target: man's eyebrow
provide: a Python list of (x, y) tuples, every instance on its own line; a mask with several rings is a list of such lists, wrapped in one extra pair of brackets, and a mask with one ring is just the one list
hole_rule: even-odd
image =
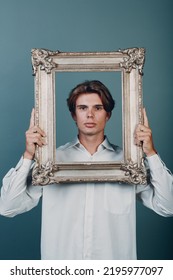
[(83, 104), (80, 104), (76, 105), (76, 107), (89, 107), (87, 105)]
[(94, 106), (100, 107), (104, 107), (103, 104), (95, 104)]
[[(78, 107), (83, 106), (88, 107), (88, 105), (84, 104), (79, 104), (75, 106)], [(103, 104), (94, 104), (93, 107), (97, 106), (98, 107), (103, 107)]]

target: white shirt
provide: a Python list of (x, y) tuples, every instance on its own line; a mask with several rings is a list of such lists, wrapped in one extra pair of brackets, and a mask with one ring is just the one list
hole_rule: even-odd
[[(41, 259), (104, 259), (136, 259), (136, 194), (147, 207), (152, 209), (160, 215), (167, 216), (173, 215), (173, 178), (170, 172), (161, 161), (157, 154), (150, 157), (146, 160), (150, 170), (150, 184), (146, 186), (138, 186), (122, 183), (82, 183), (54, 184), (46, 186), (32, 186), (30, 182), (30, 173), (32, 161), (22, 158), (16, 167), (11, 169), (3, 179), (3, 185), (1, 190), (0, 207), (0, 214), (11, 217), (29, 210), (37, 205), (41, 196), (42, 198), (42, 219), (41, 242)], [(92, 157), (85, 148), (76, 140), (57, 149), (57, 158), (61, 161), (110, 161), (120, 160), (122, 157), (122, 152), (119, 147), (111, 145), (106, 138)]]

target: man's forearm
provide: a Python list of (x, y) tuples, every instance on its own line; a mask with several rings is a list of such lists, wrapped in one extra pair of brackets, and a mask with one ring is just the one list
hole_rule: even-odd
[(32, 163), (32, 161), (28, 160), (22, 158), (15, 168), (10, 169), (10, 170), (6, 175), (3, 180), (3, 185), (1, 189), (0, 206), (0, 211), (1, 215), (9, 216), (13, 216), (23, 212), (27, 211), (33, 207), (38, 203), (38, 195), (36, 200), (33, 196), (32, 198), (32, 192), (30, 195), (30, 191), (27, 185), (27, 181), (30, 170)]

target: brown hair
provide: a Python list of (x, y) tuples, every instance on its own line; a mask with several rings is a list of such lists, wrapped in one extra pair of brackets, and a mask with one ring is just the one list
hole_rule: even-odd
[(75, 113), (76, 105), (76, 101), (78, 97), (80, 94), (97, 93), (100, 97), (103, 104), (103, 106), (106, 112), (111, 112), (113, 109), (115, 105), (115, 102), (111, 95), (110, 91), (108, 89), (104, 84), (97, 80), (94, 80), (90, 81), (86, 81), (82, 83), (77, 85), (76, 87), (71, 90), (69, 96), (67, 100), (67, 104), (70, 112), (73, 114)]

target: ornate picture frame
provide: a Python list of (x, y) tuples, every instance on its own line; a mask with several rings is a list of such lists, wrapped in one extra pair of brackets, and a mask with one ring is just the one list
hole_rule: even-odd
[[(35, 164), (33, 170), (32, 177), (33, 185), (45, 185), (55, 183), (90, 182), (122, 182), (134, 184), (146, 184), (146, 172), (143, 160), (143, 155), (142, 148), (135, 145), (133, 136), (135, 128), (138, 123), (143, 123), (143, 104), (142, 81), (143, 69), (145, 58), (145, 48), (130, 48), (128, 49), (109, 52), (66, 52), (54, 51), (43, 49), (32, 49), (31, 53), (33, 72), (35, 83), (35, 124), (42, 128), (45, 132), (47, 137), (47, 144), (43, 147), (37, 147), (35, 158)], [(123, 119), (122, 124), (123, 146), (124, 157), (122, 161), (118, 162), (73, 162), (65, 163), (56, 161), (56, 126), (55, 85), (55, 73), (60, 72), (100, 72), (121, 71), (122, 95), (122, 111)]]

